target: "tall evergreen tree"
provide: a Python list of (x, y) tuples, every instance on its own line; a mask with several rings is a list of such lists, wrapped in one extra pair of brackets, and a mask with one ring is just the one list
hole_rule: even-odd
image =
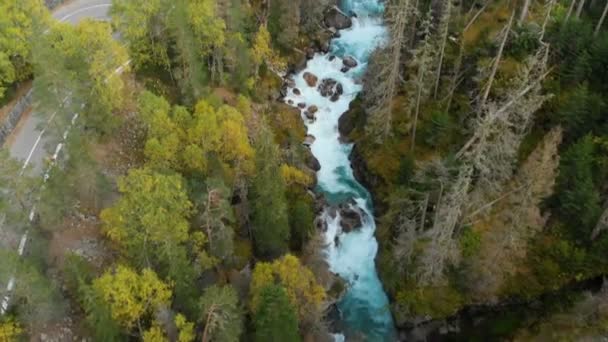
[(255, 331), (254, 340), (257, 342), (295, 342), (301, 340), (298, 331), (298, 323), (296, 313), (288, 298), (286, 291), (281, 285), (269, 285), (262, 289), (260, 296), (260, 306), (254, 314), (254, 323)]
[(253, 222), (253, 235), (257, 252), (264, 256), (278, 256), (287, 250), (289, 237), (288, 210), (285, 193), (286, 187), (280, 171), (280, 151), (274, 140), (274, 136), (267, 124), (263, 123), (260, 129), (254, 146), (256, 151), (256, 175), (253, 180), (251, 188), (251, 197)]

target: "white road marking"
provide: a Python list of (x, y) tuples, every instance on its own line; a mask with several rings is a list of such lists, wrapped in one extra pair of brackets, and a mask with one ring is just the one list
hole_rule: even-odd
[(67, 15), (58, 20), (62, 22), (79, 13), (92, 9), (97, 8), (110, 7), (113, 5), (110, 3), (106, 4), (101, 4), (89, 6), (87, 7), (81, 8)]
[[(14, 275), (11, 276), (7, 285), (7, 293), (2, 300), (0, 307), (0, 315), (4, 315), (8, 309), (10, 300), (10, 294), (14, 288), (16, 280)], [(40, 142), (42, 137), (48, 126), (56, 114), (56, 112), (51, 115), (51, 116), (47, 122), (47, 126), (41, 131), (24, 164), (20, 175), (22, 175), (24, 171), (31, 159), (35, 150)], [(51, 164), (43, 176), (43, 181), (46, 182), (50, 175), (50, 171), (55, 164), (57, 157), (63, 146), (63, 143), (59, 143), (56, 148)], [(63, 21), (81, 12), (94, 8), (107, 7), (111, 6), (111, 4), (100, 4), (79, 9), (63, 17), (58, 21)], [(23, 255), (27, 241), (28, 231), (26, 231), (21, 238), (18, 250), (19, 257)], [(116, 69), (114, 71), (106, 80), (106, 81), (115, 74), (121, 74), (132, 61), (128, 60)], [(75, 113), (71, 120), (71, 125), (66, 130), (63, 135), (63, 140), (65, 140), (71, 127), (75, 122), (78, 117), (78, 113)], [(33, 223), (36, 211), (36, 206), (34, 205), (29, 214), (29, 221)], [(63, 102), (67, 101), (68, 97), (65, 97)], [(84, 104), (80, 107), (84, 109)]]

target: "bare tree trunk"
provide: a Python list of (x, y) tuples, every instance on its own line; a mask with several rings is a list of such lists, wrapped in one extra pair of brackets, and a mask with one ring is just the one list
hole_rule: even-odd
[(410, 150), (413, 154), (415, 147), (416, 132), (417, 126), (417, 122), (419, 114), (420, 104), (421, 95), (422, 95), (423, 86), (422, 82), (424, 82), (424, 72), (425, 74), (424, 66), (420, 66), (418, 78), (418, 87), (416, 100), (415, 111), (414, 122), (413, 122), (411, 142)]
[(515, 10), (512, 14), (506, 27), (502, 41), (489, 77), (487, 85), (480, 102), (480, 108), (483, 108), (489, 96), (492, 86), (495, 77), (503, 54), (504, 48), (506, 44), (512, 25), (515, 13)]
[(518, 20), (518, 25), (521, 25), (527, 17), (530, 4), (531, 0), (524, 0), (524, 2), (520, 16)]
[(449, 32), (449, 24), (451, 16), (451, 9), (452, 1), (448, 0), (444, 2), (444, 7), (443, 9), (444, 13), (441, 24), (443, 25), (442, 42), (440, 50), (440, 55), (436, 74), (436, 78), (433, 96), (434, 99), (436, 99), (440, 81), (445, 50), (446, 45)]
[(579, 19), (580, 19), (581, 14), (585, 4), (585, 0), (580, 0), (580, 1), (577, 8), (576, 14), (576, 18)]
[(607, 208), (602, 214), (595, 227), (594, 228), (590, 237), (591, 241), (594, 241), (600, 234), (602, 232), (608, 228), (608, 205), (607, 203), (606, 208)]
[(548, 24), (554, 5), (555, 7), (556, 0), (549, 0), (548, 4), (547, 5), (547, 9), (544, 21), (542, 26), (539, 40), (542, 42), (544, 39), (544, 35), (546, 31), (546, 28)]
[(570, 7), (569, 5), (568, 11), (565, 18), (564, 23), (566, 23), (569, 19), (570, 18), (573, 11), (574, 7), (576, 3), (576, 0), (571, 0)]
[(600, 31), (602, 25), (608, 13), (608, 1), (606, 1), (606, 4), (603, 11), (602, 15), (599, 20), (595, 29), (594, 36), (595, 37), (597, 37)]

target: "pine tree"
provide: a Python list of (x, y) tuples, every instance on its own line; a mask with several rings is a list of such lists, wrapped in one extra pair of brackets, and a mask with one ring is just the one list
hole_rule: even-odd
[(254, 314), (254, 340), (258, 342), (277, 341), (296, 342), (301, 340), (298, 331), (298, 324), (295, 311), (288, 298), (284, 288), (279, 285), (268, 285), (261, 290), (259, 307)]
[(280, 172), (280, 153), (277, 145), (274, 140), (274, 135), (268, 125), (263, 123), (258, 133), (254, 146), (256, 153), (256, 174), (252, 181), (250, 199), (252, 206), (252, 214), (253, 236), (257, 252), (264, 256), (277, 256), (288, 250), (289, 228), (286, 195), (285, 196), (286, 187)]

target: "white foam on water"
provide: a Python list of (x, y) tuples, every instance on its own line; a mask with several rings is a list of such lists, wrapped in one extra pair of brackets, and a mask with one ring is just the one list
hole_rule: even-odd
[[(306, 109), (302, 109), (302, 115), (310, 135), (316, 138), (310, 149), (322, 167), (317, 174), (319, 190), (329, 198), (344, 200), (353, 199), (358, 207), (366, 214), (361, 228), (348, 233), (342, 233), (339, 213), (335, 218), (325, 215), (328, 228), (324, 238), (327, 243), (326, 256), (331, 271), (345, 279), (348, 284), (348, 290), (338, 305), (345, 325), (344, 334), (335, 334), (336, 340), (344, 341), (345, 337), (362, 335), (371, 341), (394, 341), (394, 326), (390, 312), (388, 299), (377, 276), (374, 260), (379, 246), (374, 236), (375, 226), (369, 193), (355, 180), (348, 156), (353, 146), (339, 142), (338, 121), (341, 115), (348, 110), (350, 104), (363, 88), (358, 82), (366, 69), (368, 59), (372, 52), (386, 40), (386, 30), (382, 21), (383, 6), (379, 0), (345, 0), (342, 5), (345, 10), (355, 12), (358, 18), (353, 18), (353, 27), (340, 31), (340, 37), (332, 40), (330, 54), (316, 54), (313, 59), (308, 61), (306, 69), (293, 76), (296, 88), (301, 92), (298, 96), (290, 89), (284, 101), (291, 100), (295, 107), (299, 103), (305, 103), (307, 108), (314, 104), (318, 109), (315, 122), (305, 119), (303, 114)], [(316, 87), (309, 87), (303, 77), (304, 72), (309, 72), (318, 77), (318, 85), (324, 79), (331, 78), (342, 84), (343, 94), (336, 103), (321, 95)], [(357, 60), (358, 66), (345, 73), (341, 72), (343, 58), (350, 55)]]

